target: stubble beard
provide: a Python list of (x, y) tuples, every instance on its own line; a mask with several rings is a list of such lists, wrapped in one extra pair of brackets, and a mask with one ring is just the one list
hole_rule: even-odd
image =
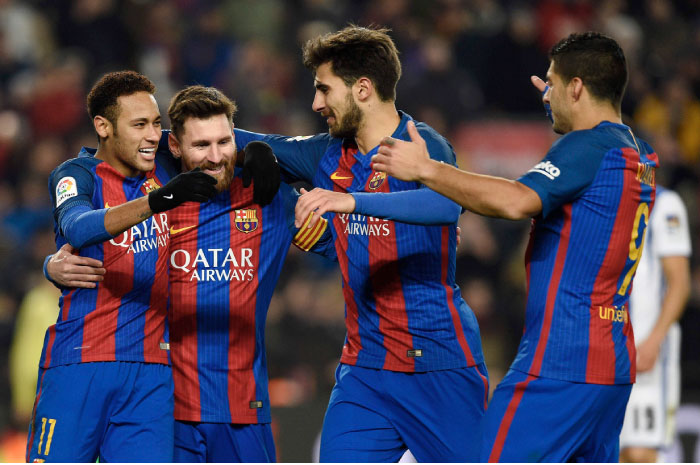
[(334, 125), (329, 127), (329, 132), (332, 137), (346, 139), (354, 139), (356, 136), (363, 119), (363, 115), (362, 111), (353, 99), (351, 94), (349, 92), (346, 98), (346, 104), (347, 112), (342, 116), (341, 120)]

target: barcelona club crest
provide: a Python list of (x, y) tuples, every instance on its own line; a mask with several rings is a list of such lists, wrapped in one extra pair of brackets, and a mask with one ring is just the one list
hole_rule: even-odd
[(368, 185), (369, 189), (374, 190), (378, 189), (382, 184), (386, 178), (386, 173), (382, 172), (375, 172), (369, 181)]
[(152, 178), (147, 178), (144, 182), (142, 186), (147, 194), (161, 187), (154, 178), (150, 177)]
[(238, 230), (244, 233), (249, 233), (256, 230), (258, 226), (257, 211), (254, 209), (243, 209), (239, 210), (235, 210), (235, 225)]

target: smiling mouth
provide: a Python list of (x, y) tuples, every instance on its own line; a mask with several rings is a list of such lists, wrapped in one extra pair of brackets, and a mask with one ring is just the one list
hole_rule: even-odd
[(221, 165), (215, 166), (211, 166), (201, 167), (202, 171), (208, 174), (213, 176), (219, 174), (223, 172), (225, 167), (222, 163)]
[(143, 148), (138, 150), (139, 154), (144, 158), (147, 160), (153, 160), (155, 157), (156, 148), (154, 147), (152, 148)]

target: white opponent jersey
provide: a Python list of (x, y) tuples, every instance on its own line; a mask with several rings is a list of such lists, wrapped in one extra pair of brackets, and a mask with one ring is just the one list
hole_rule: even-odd
[(651, 215), (645, 243), (641, 259), (637, 268), (630, 300), (630, 311), (636, 344), (641, 343), (648, 337), (659, 316), (665, 289), (665, 283), (660, 258), (671, 256), (691, 256), (691, 244), (688, 224), (687, 211), (679, 195), (667, 189), (659, 188)]

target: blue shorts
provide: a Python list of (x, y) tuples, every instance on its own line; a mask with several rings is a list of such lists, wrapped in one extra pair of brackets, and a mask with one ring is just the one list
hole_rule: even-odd
[(97, 458), (102, 462), (172, 462), (173, 453), (173, 385), (171, 368), (167, 365), (132, 362), (90, 362), (40, 369), (34, 410), (29, 429), (27, 452), (27, 462), (94, 462)]
[(617, 462), (619, 458), (619, 437), (632, 384), (604, 385), (580, 383), (537, 377), (511, 369), (497, 387), (491, 400), (484, 421), (484, 432), (481, 455), (481, 462), (564, 462), (573, 461), (596, 462)]
[(270, 424), (248, 424), (204, 423), (175, 421), (175, 438), (174, 461), (190, 463), (219, 462), (248, 462), (265, 463), (276, 462), (276, 454), (272, 431)]
[(408, 448), (419, 462), (476, 462), (479, 454), (479, 426), (485, 411), (488, 392), (488, 377), (484, 364), (474, 367), (419, 373), (404, 373), (340, 364), (336, 372), (336, 384), (332, 391), (322, 430), (320, 449), (320, 462), (397, 462)]

